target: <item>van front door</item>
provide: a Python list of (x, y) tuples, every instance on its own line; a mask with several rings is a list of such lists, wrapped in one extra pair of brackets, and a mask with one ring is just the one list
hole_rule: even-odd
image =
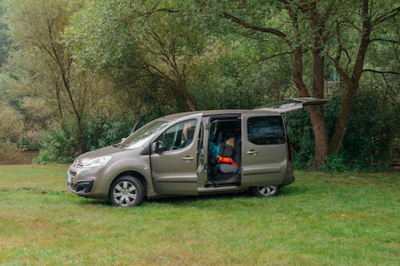
[(151, 160), (152, 178), (155, 191), (158, 194), (167, 194), (198, 195), (197, 182), (197, 160), (200, 126), (202, 114), (195, 115), (186, 117), (186, 119), (176, 123), (162, 133), (152, 144), (156, 151), (151, 154)]
[(242, 186), (269, 185), (278, 185), (282, 183), (287, 169), (287, 147), (286, 134), (283, 119), (279, 114), (275, 115), (268, 112), (260, 112), (256, 113), (243, 115), (242, 132), (242, 178), (241, 182)]

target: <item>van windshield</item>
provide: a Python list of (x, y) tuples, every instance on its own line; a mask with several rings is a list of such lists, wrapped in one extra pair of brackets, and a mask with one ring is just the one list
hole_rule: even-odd
[(130, 149), (135, 148), (142, 146), (148, 141), (156, 134), (164, 129), (169, 123), (169, 121), (152, 121), (136, 131), (120, 144), (124, 148)]

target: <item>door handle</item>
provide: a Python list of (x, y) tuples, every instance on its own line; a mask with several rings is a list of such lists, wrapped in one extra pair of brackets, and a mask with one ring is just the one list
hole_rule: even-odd
[(188, 163), (189, 162), (195, 159), (193, 158), (195, 157), (187, 156), (181, 159)]
[(248, 151), (247, 150), (247, 154), (255, 156), (253, 155), (255, 155), (259, 152), (258, 151), (252, 150)]

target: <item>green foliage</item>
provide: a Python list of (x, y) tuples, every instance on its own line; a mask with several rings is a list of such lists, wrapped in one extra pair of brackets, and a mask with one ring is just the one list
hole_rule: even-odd
[(8, 139), (4, 140), (0, 138), (0, 165), (3, 164), (9, 164), (11, 163), (18, 162), (21, 155), (22, 149), (18, 147), (17, 143), (12, 142)]
[(287, 128), (293, 152), (292, 152), (294, 167), (300, 169), (307, 169), (312, 166), (315, 153), (315, 145), (311, 122), (310, 118), (306, 110), (300, 110), (288, 114), (286, 119), (288, 119)]
[[(342, 91), (330, 88), (331, 81), (339, 81), (338, 66), (349, 74), (354, 67), (362, 34), (361, 1), (334, 1), (324, 0), (302, 5), (295, 1), (288, 1), (286, 6), (282, 1), (200, 1), (156, 0), (142, 1), (120, 0), (0, 0), (0, 66), (9, 59), (0, 72), (0, 138), (20, 148), (37, 148), (47, 122), (52, 125), (41, 143), (43, 161), (70, 161), (78, 152), (106, 146), (127, 135), (133, 123), (131, 118), (146, 114), (153, 118), (173, 113), (191, 110), (251, 108), (298, 95), (293, 82), (293, 53), (296, 47), (302, 47), (302, 80), (310, 92), (313, 85), (313, 54), (316, 34), (313, 19), (326, 19), (326, 24), (320, 33), (323, 41), (321, 56), (325, 57), (324, 76), (326, 94), (334, 94), (334, 100), (326, 106), (326, 121), (331, 139), (342, 100)], [(388, 73), (363, 72), (361, 90), (353, 106), (347, 133), (339, 156), (328, 156), (325, 169), (344, 171), (349, 168), (366, 169), (388, 165), (399, 153), (398, 99), (399, 85), (397, 76), (387, 72), (399, 72), (400, 60), (399, 37), (398, 1), (376, 1), (370, 7), (372, 34), (364, 67)], [(315, 150), (312, 129), (307, 110), (290, 114), (288, 130), (292, 140), (296, 167), (307, 168), (311, 166)], [(250, 29), (222, 16), (223, 11), (251, 25), (266, 29), (278, 29), (284, 36)], [(331, 63), (339, 47), (341, 47), (338, 65)], [(9, 35), (18, 50), (8, 50), (10, 43)]]
[(320, 167), (322, 170), (329, 171), (336, 173), (341, 173), (350, 170), (350, 166), (347, 164), (343, 154), (335, 155), (337, 154), (331, 154), (327, 157), (326, 158), (326, 164)]
[(51, 108), (47, 105), (45, 99), (26, 93), (22, 93), (17, 90), (18, 86), (28, 86), (25, 82), (9, 75), (8, 71), (4, 71), (0, 75), (0, 95), (2, 99), (0, 102), (0, 138), (10, 140), (18, 145), (18, 147), (29, 150), (38, 149), (39, 147), (39, 141), (46, 126), (45, 122), (51, 118)]
[(101, 75), (111, 77), (119, 94), (128, 96), (120, 98), (123, 106), (133, 106), (141, 111), (163, 115), (195, 108), (197, 110), (212, 109), (251, 108), (264, 103), (267, 93), (269, 99), (280, 98), (286, 89), (291, 86), (291, 61), (279, 57), (268, 64), (262, 64), (267, 56), (280, 50), (267, 43), (242, 37), (225, 32), (210, 27), (215, 14), (201, 13), (193, 2), (169, 1), (154, 1), (139, 2), (122, 1), (104, 1), (87, 1), (85, 7), (73, 16), (71, 24), (64, 33), (64, 43), (71, 47), (84, 68), (95, 68)]
[(39, 156), (35, 160), (36, 163), (47, 163), (54, 162), (65, 163), (69, 163), (73, 162), (78, 155), (79, 155), (74, 144), (76, 144), (78, 136), (69, 134), (65, 129), (65, 124), (64, 126), (59, 123), (55, 123), (50, 125), (41, 142), (41, 147)]
[(49, 163), (53, 162), (64, 163), (71, 163), (79, 155), (77, 148), (78, 138), (80, 138), (84, 147), (86, 151), (89, 151), (105, 147), (120, 142), (122, 138), (128, 136), (133, 126), (133, 122), (123, 117), (115, 118), (108, 118), (103, 115), (96, 115), (86, 119), (88, 120), (83, 128), (83, 135), (80, 137), (76, 134), (75, 126), (73, 121), (64, 120), (59, 123), (55, 123), (50, 125), (41, 142), (40, 154), (36, 160), (36, 163)]
[(188, 84), (191, 94), (196, 98), (196, 106), (199, 110), (214, 109), (251, 109), (264, 104), (281, 100), (288, 97), (293, 97), (290, 89), (294, 87), (291, 78), (291, 61), (288, 57), (274, 58), (269, 60), (269, 64), (265, 64), (261, 55), (263, 48), (257, 45), (257, 42), (249, 39), (242, 38), (232, 43), (228, 38), (224, 39), (221, 38), (208, 48), (213, 53), (198, 64), (195, 70), (196, 75), (189, 80)]
[(134, 124), (133, 122), (124, 117), (116, 118), (108, 118), (103, 115), (95, 115), (88, 120), (87, 125), (84, 129), (84, 133), (83, 140), (85, 148), (90, 151), (108, 146), (112, 144), (119, 143), (121, 139), (127, 137), (130, 133)]
[(12, 108), (9, 104), (4, 102), (0, 102), (0, 141), (5, 139), (9, 139), (15, 142), (19, 139), (23, 133), (24, 123), (22, 116), (19, 112)]
[[(356, 169), (362, 171), (372, 171), (379, 168), (387, 168), (393, 159), (394, 147), (395, 140), (399, 137), (400, 127), (400, 120), (398, 116), (400, 104), (393, 102), (392, 104), (384, 95), (377, 93), (375, 89), (365, 89), (359, 92), (352, 108), (349, 123), (348, 130), (341, 150), (339, 155), (331, 155), (327, 157), (327, 164), (321, 169), (337, 172), (342, 172), (352, 169)], [(293, 154), (295, 167), (302, 169), (306, 169), (312, 165), (315, 148), (314, 137), (310, 120), (307, 110), (300, 110), (290, 114), (288, 124), (288, 133), (294, 150)], [(330, 138), (333, 133), (336, 119), (337, 119), (342, 96), (338, 93), (333, 97), (332, 102), (325, 105), (325, 114)]]
[(12, 43), (7, 33), (8, 27), (8, 25), (1, 20), (3, 20), (5, 11), (3, 5), (3, 0), (0, 0), (0, 68), (7, 63), (7, 60), (10, 48)]
[[(206, 33), (200, 30), (201, 21), (192, 22), (191, 13), (182, 12), (178, 14), (174, 12), (153, 12), (160, 1), (133, 2), (129, 1), (86, 1), (85, 7), (74, 16), (72, 25), (68, 27), (64, 36), (65, 44), (72, 48), (76, 56), (85, 67), (95, 69), (104, 75), (111, 76), (119, 90), (129, 91), (131, 96), (135, 96), (136, 105), (149, 104), (148, 110), (161, 105), (164, 101), (168, 102), (170, 107), (178, 106), (181, 111), (190, 109), (195, 110), (194, 100), (191, 96), (186, 85), (188, 79), (194, 75), (193, 68), (201, 59), (206, 43)], [(162, 6), (167, 10), (174, 10), (181, 5), (177, 3), (164, 1)], [(153, 105), (142, 98), (155, 100), (157, 104)]]

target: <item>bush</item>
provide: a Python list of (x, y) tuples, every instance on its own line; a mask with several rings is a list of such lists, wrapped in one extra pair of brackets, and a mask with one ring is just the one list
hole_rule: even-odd
[[(390, 105), (382, 96), (373, 91), (363, 91), (358, 94), (354, 102), (350, 115), (348, 129), (341, 148), (339, 155), (331, 155), (326, 158), (327, 164), (321, 169), (339, 172), (350, 170), (362, 170), (369, 171), (379, 168), (386, 168), (390, 165), (395, 153), (395, 142), (398, 137), (400, 130), (400, 123), (398, 115), (400, 108), (399, 104)], [(288, 127), (288, 133), (292, 144), (294, 165), (297, 169), (308, 169), (313, 163), (313, 159), (315, 151), (315, 143), (310, 118), (307, 110), (303, 109), (289, 114)], [(332, 137), (339, 112), (340, 105), (342, 100), (342, 95), (338, 94), (333, 97), (332, 101), (325, 105), (325, 114), (328, 130), (329, 138)]]
[(308, 169), (313, 165), (313, 161), (315, 153), (315, 147), (314, 136), (311, 123), (310, 117), (307, 110), (303, 109), (287, 114), (287, 129), (291, 144), (292, 148), (292, 152), (294, 167), (298, 169)]
[(12, 108), (9, 104), (4, 102), (0, 102), (0, 140), (4, 139), (8, 139), (13, 141), (16, 142), (20, 137), (23, 132), (24, 124), (23, 118), (20, 113)]
[(65, 163), (72, 163), (78, 155), (79, 157), (78, 140), (81, 139), (84, 151), (90, 151), (108, 146), (112, 144), (120, 142), (122, 138), (128, 136), (133, 125), (133, 121), (125, 118), (108, 118), (103, 115), (96, 115), (84, 120), (88, 121), (82, 126), (83, 132), (81, 137), (78, 136), (76, 126), (72, 120), (65, 120), (60, 123), (54, 122), (48, 129), (40, 144), (41, 147), (39, 157), (34, 161), (37, 163), (48, 163), (52, 162)]
[(17, 144), (14, 143), (9, 140), (4, 141), (0, 142), (0, 165), (9, 164), (19, 164), (21, 161), (22, 152), (23, 150), (19, 148), (18, 148)]
[(88, 121), (84, 130), (84, 134), (83, 141), (85, 149), (89, 151), (105, 147), (115, 143), (119, 143), (121, 139), (128, 136), (135, 122), (126, 118), (108, 118), (103, 115), (96, 115), (91, 117)]
[(52, 162), (65, 163), (72, 163), (78, 154), (75, 143), (77, 142), (77, 136), (72, 135), (67, 133), (66, 129), (60, 123), (55, 123), (50, 125), (44, 137), (40, 143), (40, 147), (41, 145), (39, 156), (35, 160), (36, 163), (48, 163)]
[(336, 155), (334, 154), (330, 154), (330, 155), (326, 157), (326, 164), (320, 167), (320, 169), (322, 169), (326, 171), (331, 171), (337, 173), (341, 173), (350, 170), (350, 167), (347, 165), (346, 164), (344, 157), (342, 154)]

